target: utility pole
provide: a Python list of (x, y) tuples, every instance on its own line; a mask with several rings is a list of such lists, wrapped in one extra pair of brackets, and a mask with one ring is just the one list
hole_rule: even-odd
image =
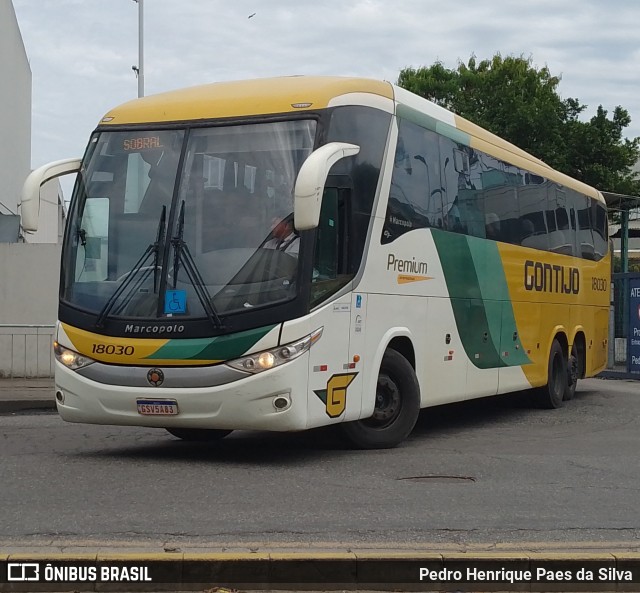
[(138, 4), (138, 39), (139, 43), (138, 52), (138, 65), (132, 67), (137, 76), (138, 82), (138, 97), (144, 97), (144, 30), (143, 7), (143, 0), (132, 0)]

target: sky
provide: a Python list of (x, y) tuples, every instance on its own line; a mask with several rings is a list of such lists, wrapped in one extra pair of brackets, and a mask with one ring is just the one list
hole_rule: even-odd
[[(588, 106), (584, 116), (591, 117), (600, 104), (611, 113), (618, 104), (627, 109), (633, 121), (624, 134), (629, 138), (640, 136), (640, 0), (320, 0), (144, 0), (144, 62), (146, 95), (209, 82), (298, 74), (362, 76), (395, 82), (402, 68), (428, 66), (439, 60), (449, 69), (473, 55), (482, 60), (496, 54), (530, 57), (537, 68), (545, 66), (562, 79), (558, 91), (563, 98), (575, 97)], [(66, 157), (81, 156), (92, 130), (109, 109), (138, 95), (137, 79), (131, 67), (138, 64), (138, 6), (134, 0), (13, 0), (32, 74), (32, 167)]]

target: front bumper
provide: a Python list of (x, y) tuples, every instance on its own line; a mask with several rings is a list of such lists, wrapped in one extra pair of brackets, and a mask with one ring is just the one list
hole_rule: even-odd
[[(308, 352), (291, 362), (265, 372), (248, 376), (233, 382), (211, 387), (167, 388), (122, 386), (97, 382), (68, 369), (56, 361), (55, 377), (56, 391), (62, 395), (63, 403), (56, 397), (58, 411), (63, 420), (70, 422), (116, 425), (251, 430), (294, 431), (308, 429)], [(172, 400), (177, 401), (179, 413), (173, 416), (147, 416), (137, 413), (137, 399)], [(290, 399), (291, 405), (283, 410), (277, 410), (274, 404), (275, 398), (284, 396)], [(171, 376), (172, 368), (164, 367), (164, 373)], [(123, 374), (128, 371), (123, 366)]]

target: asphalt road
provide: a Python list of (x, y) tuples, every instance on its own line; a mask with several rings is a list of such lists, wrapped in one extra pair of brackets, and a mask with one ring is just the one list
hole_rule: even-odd
[(236, 433), (214, 445), (183, 443), (162, 430), (66, 424), (54, 414), (0, 415), (0, 545), (16, 547), (64, 541), (71, 547), (82, 542), (161, 542), (168, 549), (202, 545), (225, 547), (283, 545), (398, 547), (455, 544), (497, 544), (594, 542), (606, 547), (615, 542), (628, 549), (640, 549), (640, 382), (589, 380), (581, 382), (576, 398), (557, 411), (532, 409), (525, 398), (508, 396), (425, 410), (411, 438), (398, 449), (382, 451), (350, 451), (331, 429), (298, 434)]

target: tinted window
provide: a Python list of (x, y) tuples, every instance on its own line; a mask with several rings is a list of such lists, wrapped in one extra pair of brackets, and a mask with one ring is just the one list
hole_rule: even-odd
[(415, 228), (433, 227), (532, 248), (597, 260), (607, 254), (607, 209), (594, 200), (536, 174), (403, 120), (399, 120), (399, 133), (382, 242), (387, 243)]
[(475, 183), (478, 188), (482, 190), (481, 197), (484, 207), (485, 236), (489, 239), (506, 242), (514, 242), (520, 238), (519, 225), (518, 220), (519, 216), (516, 190), (516, 186), (523, 183), (519, 169), (486, 154), (480, 152), (478, 166), (479, 170)]
[(340, 141), (357, 144), (361, 148), (357, 155), (338, 161), (331, 170), (331, 175), (346, 175), (350, 180), (351, 186), (349, 226), (348, 231), (350, 252), (348, 265), (351, 272), (355, 272), (359, 267), (364, 247), (379, 178), (382, 159), (387, 141), (391, 115), (383, 111), (361, 106), (337, 107), (331, 114), (326, 142)]
[(593, 230), (593, 225), (591, 220), (590, 199), (575, 191), (571, 191), (571, 195), (575, 210), (576, 216), (576, 225), (577, 253), (580, 257), (591, 260), (596, 259), (592, 228)]
[(549, 182), (544, 177), (524, 173), (524, 185), (517, 187), (520, 221), (520, 244), (525, 247), (548, 250), (548, 235), (546, 219), (545, 215)]
[(570, 212), (566, 189), (556, 184), (551, 184), (548, 194), (547, 210), (546, 214), (549, 233), (549, 250), (558, 253), (566, 255), (574, 255), (574, 230), (571, 223)]
[(348, 214), (349, 190), (328, 186), (324, 192), (318, 226), (316, 232), (316, 241), (311, 290), (311, 307), (315, 306), (333, 294), (353, 278), (353, 273), (347, 273), (348, 261), (346, 252), (348, 247), (348, 239), (346, 235), (346, 223), (349, 218)]
[(591, 207), (592, 217), (591, 217), (596, 259), (600, 259), (606, 255), (608, 247), (607, 242), (608, 231), (607, 220), (607, 213), (605, 207), (600, 203), (594, 200), (591, 200)]
[(484, 203), (481, 175), (483, 154), (469, 147), (453, 143), (447, 139), (443, 144), (449, 147), (449, 157), (457, 176), (457, 194), (454, 199), (449, 198), (449, 203), (454, 203), (454, 211), (459, 212), (460, 226), (467, 234), (479, 237), (486, 237)]
[(382, 243), (389, 242), (413, 229), (442, 225), (442, 190), (440, 180), (440, 161), (437, 134), (404, 120), (399, 120), (399, 128), (388, 205), (383, 232)]

